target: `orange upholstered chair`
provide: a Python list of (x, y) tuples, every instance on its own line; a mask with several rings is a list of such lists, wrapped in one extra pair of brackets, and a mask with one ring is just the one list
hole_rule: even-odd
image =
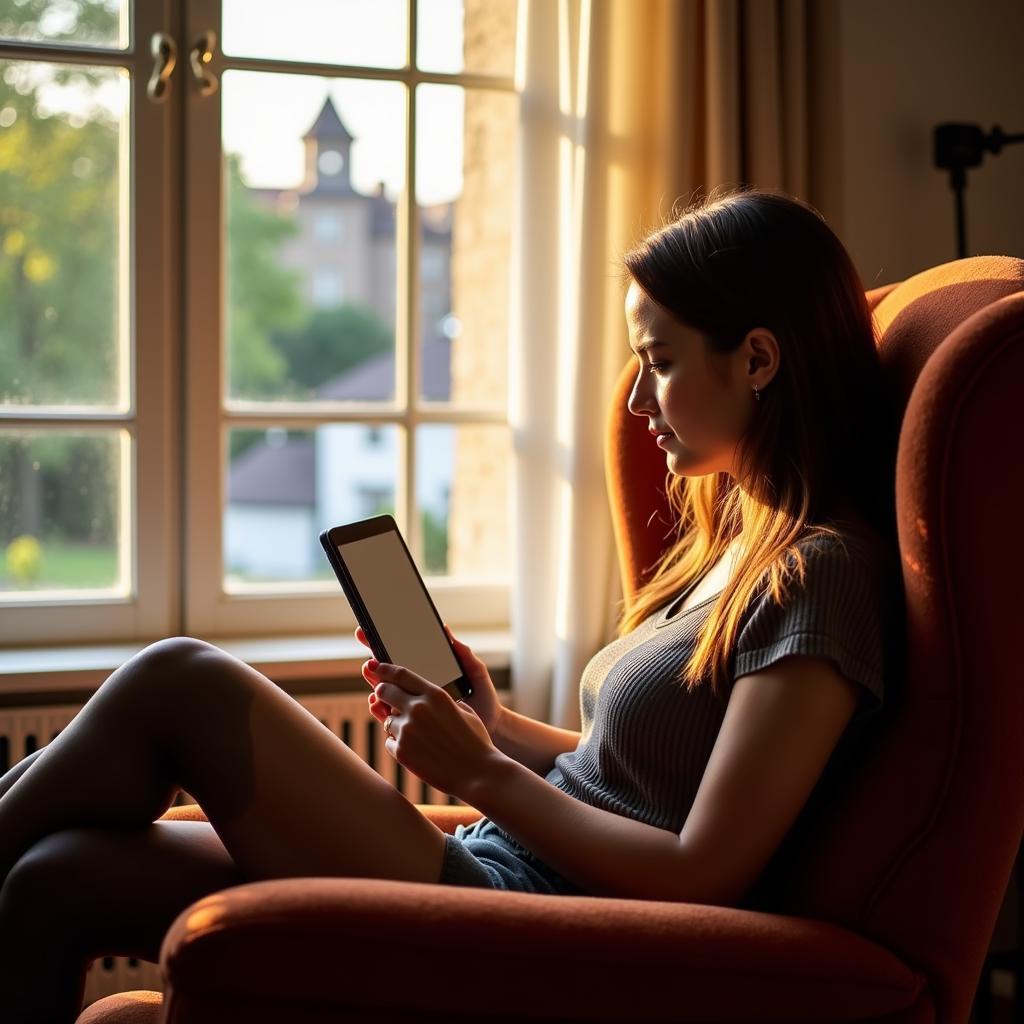
[[(878, 321), (880, 349), (903, 417), (895, 483), (907, 618), (906, 666), (865, 758), (847, 775), (800, 852), (782, 912), (588, 896), (552, 896), (368, 879), (294, 879), (256, 882), (209, 895), (181, 912), (166, 935), (160, 952), (167, 994), (123, 993), (99, 1000), (82, 1013), (80, 1024), (147, 1022), (446, 1022), (497, 1019), (561, 1021), (864, 1021), (912, 1024), (965, 1022), (1024, 828), (1024, 690), (1016, 646), (1024, 552), (1013, 525), (1024, 504), (1024, 261), (1004, 255), (955, 260), (867, 293)], [(664, 530), (647, 527), (653, 511), (669, 514), (662, 489), (666, 464), (640, 421), (624, 409), (634, 367), (625, 365), (614, 395), (607, 438), (607, 479), (627, 600), (659, 554)], [(446, 830), (480, 816), (473, 808), (421, 806)], [(166, 818), (197, 814), (194, 807), (169, 810)]]

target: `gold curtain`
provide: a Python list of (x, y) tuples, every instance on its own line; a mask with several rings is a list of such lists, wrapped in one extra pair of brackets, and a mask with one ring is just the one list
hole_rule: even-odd
[(521, 0), (516, 75), (522, 102), (510, 315), (510, 411), (514, 455), (512, 644), (511, 667), (516, 710), (567, 728), (579, 728), (579, 683), (588, 659), (613, 639), (621, 585), (604, 475), (603, 439), (613, 387), (629, 355), (617, 261), (622, 252), (699, 192), (742, 182), (785, 190), (811, 200), (810, 133), (816, 118), (828, 117), (828, 89), (809, 102), (814, 66), (810, 43), (816, 30), (810, 0)]

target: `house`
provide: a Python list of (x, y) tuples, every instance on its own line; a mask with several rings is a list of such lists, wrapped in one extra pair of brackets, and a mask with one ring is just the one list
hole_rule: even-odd
[[(305, 579), (330, 573), (317, 537), (325, 527), (364, 518), (394, 504), (393, 483), (397, 474), (396, 427), (332, 423), (294, 437), (282, 428), (267, 428), (265, 439), (251, 446), (231, 463), (228, 478), (228, 498), (224, 534), (225, 563), (228, 576), (261, 579)], [(419, 428), (416, 489), (418, 507), (445, 522), (454, 468), (455, 426), (432, 424)], [(370, 357), (318, 388), (316, 398), (389, 401), (393, 394), (395, 375), (393, 351)], [(424, 342), (423, 380), (425, 400), (448, 401), (450, 389), (450, 341), (436, 337)]]

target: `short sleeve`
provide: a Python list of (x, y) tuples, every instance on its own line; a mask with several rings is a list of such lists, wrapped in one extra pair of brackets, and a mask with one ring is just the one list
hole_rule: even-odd
[(844, 676), (865, 689), (856, 719), (873, 718), (881, 708), (885, 695), (887, 549), (874, 534), (844, 532), (840, 537), (816, 535), (797, 544), (806, 562), (803, 582), (795, 571), (786, 583), (786, 592), (780, 605), (763, 584), (744, 617), (731, 658), (731, 680), (762, 669), (787, 656), (801, 653), (829, 658)]

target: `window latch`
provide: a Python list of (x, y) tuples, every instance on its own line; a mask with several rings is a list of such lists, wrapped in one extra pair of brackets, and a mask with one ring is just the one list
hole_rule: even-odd
[(153, 102), (160, 103), (166, 101), (167, 91), (167, 84), (173, 72), (177, 62), (177, 46), (172, 36), (163, 32), (155, 32), (151, 39), (151, 53), (155, 61), (152, 73), (147, 85), (147, 94)]
[(211, 95), (218, 88), (218, 80), (208, 67), (214, 58), (215, 34), (212, 30), (206, 30), (189, 51), (189, 57), (192, 74), (197, 84), (198, 91), (204, 96)]

